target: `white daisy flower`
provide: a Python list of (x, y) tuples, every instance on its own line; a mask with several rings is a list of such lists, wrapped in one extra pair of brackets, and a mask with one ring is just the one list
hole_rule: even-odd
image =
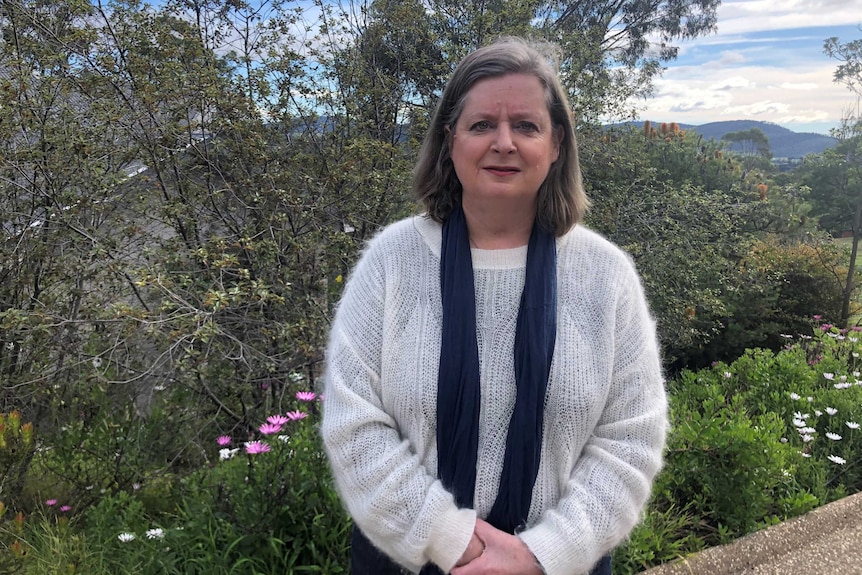
[(830, 407), (826, 407), (825, 410), (827, 414), (831, 416), (836, 414), (837, 413), (837, 409)]
[(843, 458), (838, 456), (832, 455), (828, 455), (828, 459), (834, 463), (841, 465), (845, 464), (846, 462), (847, 461)]
[(163, 529), (159, 528), (153, 528), (145, 531), (145, 536), (149, 539), (164, 539), (164, 533)]
[(125, 543), (133, 541), (136, 537), (133, 533), (132, 533), (125, 532), (118, 535), (118, 539), (122, 542)]
[(234, 457), (238, 451), (239, 448), (229, 449), (231, 448), (224, 448), (219, 451), (219, 456), (222, 461), (230, 459)]
[(829, 439), (834, 441), (838, 441), (842, 439), (842, 436), (832, 432), (828, 432), (824, 435)]

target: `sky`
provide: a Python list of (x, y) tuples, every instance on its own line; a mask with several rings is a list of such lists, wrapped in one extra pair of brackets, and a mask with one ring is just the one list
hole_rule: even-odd
[(856, 111), (857, 98), (846, 86), (833, 82), (833, 75), (840, 62), (823, 54), (824, 39), (835, 36), (843, 43), (862, 38), (862, 0), (724, 0), (718, 10), (717, 33), (680, 44), (679, 57), (666, 65), (667, 69), (657, 81), (654, 96), (639, 103), (641, 120), (699, 125), (711, 122), (743, 119), (773, 122), (796, 132), (829, 133), (850, 110)]

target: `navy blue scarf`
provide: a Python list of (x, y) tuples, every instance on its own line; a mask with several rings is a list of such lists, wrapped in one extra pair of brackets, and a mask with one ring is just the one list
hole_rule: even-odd
[[(526, 523), (540, 462), (545, 394), (554, 350), (556, 330), (556, 254), (555, 237), (534, 223), (529, 241), (525, 283), (518, 314), (514, 346), (516, 401), (509, 425), (505, 455), (497, 498), (486, 520), (499, 529), (512, 534)], [(444, 224), (440, 271), (443, 309), (442, 342), (438, 379), (437, 414), (438, 475), (445, 487), (451, 491), (459, 507), (472, 508), (476, 477), (480, 405), (481, 401), (473, 270), (469, 239), (464, 215), (459, 203)]]

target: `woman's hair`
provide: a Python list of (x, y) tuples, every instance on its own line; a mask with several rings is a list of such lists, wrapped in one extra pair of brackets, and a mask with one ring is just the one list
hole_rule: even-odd
[(462, 186), (457, 177), (450, 154), (450, 140), (454, 131), (445, 128), (455, 126), (464, 107), (467, 93), (480, 80), (514, 74), (527, 74), (538, 78), (545, 90), (552, 125), (563, 132), (559, 157), (551, 166), (548, 174), (538, 191), (537, 221), (546, 230), (560, 237), (582, 219), (589, 205), (582, 183), (571, 111), (557, 73), (556, 50), (551, 44), (530, 42), (520, 38), (504, 37), (467, 55), (456, 67), (439, 101), (424, 141), (414, 173), (413, 190), (431, 218), (439, 222), (445, 221), (461, 198)]

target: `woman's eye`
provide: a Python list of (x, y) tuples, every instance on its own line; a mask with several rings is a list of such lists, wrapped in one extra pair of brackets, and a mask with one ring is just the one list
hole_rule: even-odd
[(484, 131), (488, 130), (492, 128), (492, 123), (483, 120), (475, 123), (471, 126), (471, 130), (476, 131)]
[(527, 132), (534, 132), (538, 130), (538, 126), (531, 122), (526, 121), (518, 123), (517, 128), (520, 130)]

